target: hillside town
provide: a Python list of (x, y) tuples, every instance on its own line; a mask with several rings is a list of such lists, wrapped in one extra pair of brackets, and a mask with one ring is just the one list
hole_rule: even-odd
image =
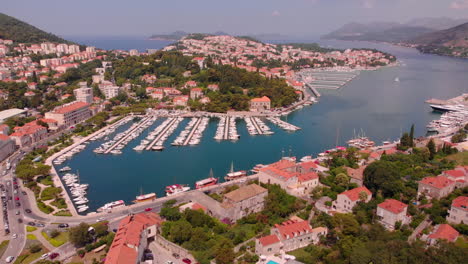
[[(232, 168), (222, 182), (212, 176), (195, 183), (195, 189), (181, 184), (168, 185), (164, 189), (166, 196), (158, 197), (153, 193), (138, 195), (130, 206), (122, 200), (107, 203), (94, 211), (86, 194), (91, 185), (81, 181), (79, 173), (74, 174), (66, 162), (97, 140), (100, 144), (93, 151), (95, 155), (121, 155), (126, 145), (141, 135), (145, 137), (133, 150), (140, 153), (147, 150), (160, 152), (169, 147), (165, 142), (185, 117), (191, 120), (171, 146), (198, 145), (210, 117), (218, 120), (215, 140), (239, 141), (236, 119), (244, 119), (250, 136), (273, 134), (266, 122), (292, 133), (301, 129), (279, 118), (310, 103), (311, 96), (295, 78), (296, 62), (315, 62), (300, 67), (367, 69), (392, 64), (395, 58), (379, 51), (361, 50), (314, 52), (287, 45), (278, 46), (230, 36), (208, 36), (200, 40), (185, 38), (178, 44), (150, 54), (137, 51), (107, 51), (70, 44), (47, 43), (28, 45), (2, 39), (0, 48), (2, 109), (0, 113), (0, 155), (2, 180), (3, 226), (1, 252), (6, 262), (31, 263), (103, 263), (107, 264), (148, 263), (209, 263), (226, 264), (233, 263), (286, 264), (309, 263), (380, 263), (379, 258), (410, 258), (414, 253), (423, 262), (437, 263), (440, 258), (448, 258), (450, 263), (462, 263), (466, 256), (467, 235), (468, 169), (466, 161), (466, 111), (464, 107), (448, 110), (464, 117), (450, 124), (450, 133), (415, 138), (413, 127), (397, 141), (378, 144), (363, 136), (348, 140), (348, 146), (337, 146), (312, 156), (298, 157), (284, 155), (276, 162), (236, 171)], [(260, 66), (273, 61), (281, 62), (279, 67)], [(158, 118), (164, 121), (145, 133)], [(117, 130), (125, 124), (129, 124), (125, 130)]]

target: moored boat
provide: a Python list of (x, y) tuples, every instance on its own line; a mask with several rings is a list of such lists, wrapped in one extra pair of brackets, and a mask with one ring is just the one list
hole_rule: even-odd
[(211, 177), (196, 182), (195, 185), (196, 189), (198, 189), (210, 186), (217, 184), (218, 180), (217, 178)]
[(190, 190), (190, 187), (186, 185), (175, 184), (173, 185), (167, 186), (165, 190), (166, 191), (166, 195), (169, 196), (179, 193), (185, 192)]
[(154, 193), (150, 193), (148, 194), (140, 195), (136, 197), (136, 198), (133, 202), (135, 203), (148, 201), (156, 198), (156, 194)]

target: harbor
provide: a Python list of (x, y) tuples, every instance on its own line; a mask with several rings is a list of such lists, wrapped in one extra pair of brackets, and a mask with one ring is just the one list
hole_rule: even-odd
[(446, 100), (434, 99), (430, 99), (426, 101), (431, 107), (433, 111), (437, 112), (442, 113), (439, 119), (432, 120), (426, 127), (428, 132), (434, 132), (440, 135), (450, 135), (465, 127), (468, 122), (468, 105), (467, 101), (468, 97), (468, 94), (462, 94), (462, 95)]
[(310, 70), (302, 70), (299, 74), (303, 82), (304, 82), (312, 89), (329, 89), (334, 90), (339, 89), (351, 81), (359, 75), (361, 71), (350, 70), (348, 69), (340, 71), (341, 70), (318, 70), (312, 69)]

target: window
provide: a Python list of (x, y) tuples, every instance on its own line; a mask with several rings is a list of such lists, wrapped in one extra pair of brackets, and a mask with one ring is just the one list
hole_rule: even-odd
[(270, 252), (272, 251), (272, 248), (268, 248), (267, 251)]

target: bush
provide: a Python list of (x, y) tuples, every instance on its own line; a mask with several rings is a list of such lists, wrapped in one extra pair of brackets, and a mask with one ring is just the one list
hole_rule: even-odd
[(32, 253), (36, 253), (42, 250), (42, 247), (38, 244), (37, 243), (30, 245), (29, 250)]
[(60, 235), (60, 232), (58, 230), (54, 229), (55, 230), (50, 231), (50, 237), (53, 238), (58, 237), (56, 236)]
[(51, 207), (45, 204), (41, 201), (37, 201), (37, 205), (39, 209), (40, 210), (45, 213), (48, 214), (49, 214), (55, 210)]
[(62, 192), (62, 189), (57, 187), (46, 187), (41, 193), (41, 199), (45, 201), (53, 199)]

